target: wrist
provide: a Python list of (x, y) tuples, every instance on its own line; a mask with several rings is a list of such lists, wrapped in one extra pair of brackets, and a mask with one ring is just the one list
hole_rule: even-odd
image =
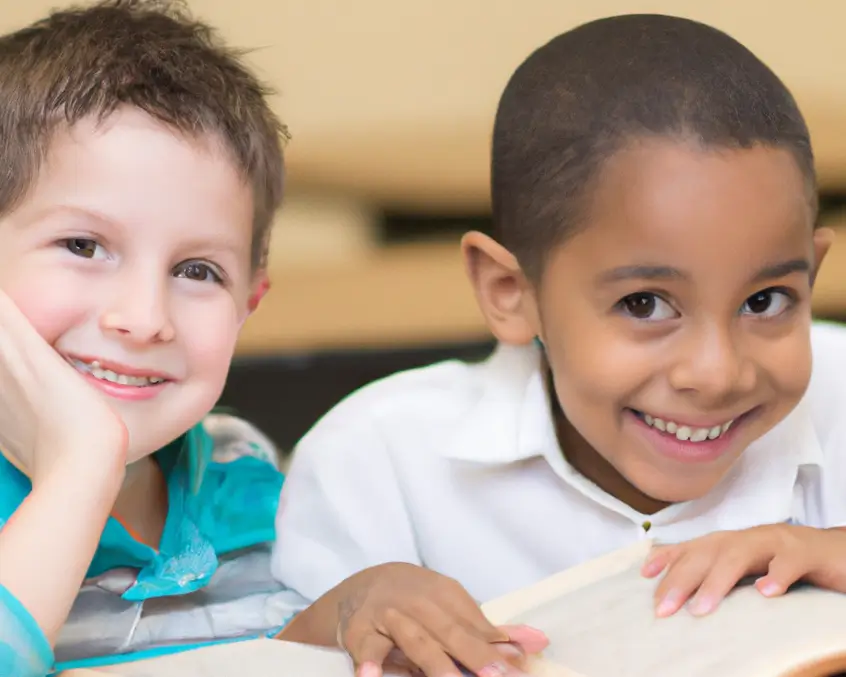
[(43, 467), (36, 466), (32, 474), (33, 490), (45, 485), (52, 485), (59, 483), (86, 487), (86, 491), (90, 491), (104, 497), (112, 495), (115, 499), (124, 481), (126, 470), (125, 454), (113, 448), (107, 448), (103, 445), (97, 446), (92, 445), (77, 452), (69, 448), (55, 458), (52, 463)]

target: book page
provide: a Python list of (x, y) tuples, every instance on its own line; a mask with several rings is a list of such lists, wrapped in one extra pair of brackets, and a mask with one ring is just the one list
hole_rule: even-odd
[(525, 623), (546, 631), (552, 643), (532, 671), (539, 677), (710, 677), (778, 677), (789, 673), (791, 669), (830, 655), (846, 654), (846, 596), (805, 586), (797, 588), (780, 598), (766, 599), (751, 586), (735, 589), (713, 615), (697, 618), (682, 610), (670, 619), (656, 619), (653, 610), (653, 592), (658, 581), (642, 578), (639, 568), (648, 549), (639, 546), (565, 572), (525, 591), (486, 605), (485, 610), (495, 623)]

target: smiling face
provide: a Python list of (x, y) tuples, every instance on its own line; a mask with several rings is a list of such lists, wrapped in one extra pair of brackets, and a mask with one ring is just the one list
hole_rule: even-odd
[(701, 497), (719, 482), (748, 445), (786, 416), (803, 396), (810, 377), (811, 274), (824, 249), (815, 251), (811, 211), (803, 178), (790, 153), (778, 149), (710, 150), (686, 144), (654, 140), (633, 145), (612, 158), (603, 170), (593, 199), (589, 226), (553, 252), (543, 276), (537, 311), (558, 398), (567, 419), (581, 470), (600, 485), (619, 486), (621, 479), (646, 496), (666, 503)]
[(803, 396), (810, 378), (811, 279), (827, 248), (831, 232), (813, 229), (813, 212), (803, 174), (789, 151), (762, 147), (741, 150), (715, 149), (670, 139), (650, 139), (631, 144), (607, 161), (593, 186), (586, 225), (550, 252), (539, 285), (528, 281), (513, 254), (480, 233), (466, 235), (463, 247), (480, 305), (494, 334), (505, 343), (526, 343), (536, 334), (542, 339), (561, 413), (557, 425), (563, 453), (575, 468), (606, 491), (643, 512), (706, 495), (725, 475), (747, 447), (783, 419)]
[(215, 404), (223, 388), (241, 323), (245, 320), (253, 277), (250, 264), (253, 212), (252, 192), (214, 139), (189, 139), (135, 109), (120, 109), (99, 125), (90, 120), (56, 133), (37, 181), (21, 204), (0, 220), (0, 286), (17, 304), (43, 338), (79, 370), (81, 376), (103, 392), (129, 428), (130, 463), (157, 450), (198, 422)]

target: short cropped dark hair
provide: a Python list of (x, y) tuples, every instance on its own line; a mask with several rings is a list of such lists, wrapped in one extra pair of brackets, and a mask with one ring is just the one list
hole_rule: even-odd
[(88, 6), (56, 11), (34, 24), (0, 38), (0, 215), (12, 210), (30, 190), (47, 153), (52, 134), (59, 125), (71, 126), (90, 115), (101, 120), (123, 105), (131, 105), (183, 133), (196, 136), (211, 134), (219, 138), (253, 192), (254, 204), (252, 266), (263, 266), (273, 217), (281, 202), (284, 169), (282, 147), (288, 131), (268, 106), (269, 90), (241, 63), (240, 54), (224, 46), (211, 27), (190, 17), (184, 2), (161, 0), (109, 0)]
[(660, 15), (627, 15), (595, 20), (558, 36), (531, 54), (511, 77), (500, 100), (493, 131), (491, 181), (494, 236), (515, 255), (530, 278), (539, 282), (547, 253), (586, 224), (589, 189), (608, 158), (636, 137), (663, 136), (691, 138), (708, 147), (747, 149), (757, 145), (784, 148), (793, 154), (806, 181), (815, 219), (817, 208), (816, 174), (808, 129), (795, 100), (781, 80), (755, 55), (733, 38), (710, 26), (687, 19)]

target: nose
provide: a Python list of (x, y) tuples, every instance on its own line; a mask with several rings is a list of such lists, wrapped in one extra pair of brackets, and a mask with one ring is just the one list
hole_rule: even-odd
[(113, 279), (108, 302), (100, 317), (100, 326), (103, 333), (115, 335), (123, 341), (140, 345), (173, 341), (175, 333), (170, 314), (166, 282), (160, 275), (136, 273), (120, 275), (120, 279)]
[(692, 330), (688, 339), (679, 346), (679, 356), (670, 372), (670, 384), (676, 391), (693, 393), (709, 403), (718, 404), (752, 391), (756, 384), (756, 371), (754, 362), (744, 349), (742, 343), (730, 328), (704, 327)]

